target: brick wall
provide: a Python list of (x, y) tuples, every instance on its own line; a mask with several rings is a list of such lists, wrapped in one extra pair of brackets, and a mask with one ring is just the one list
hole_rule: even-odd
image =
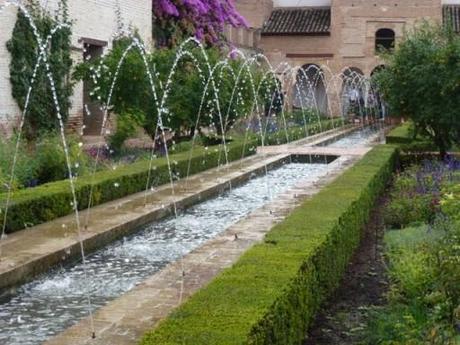
[(275, 65), (283, 61), (287, 61), (293, 65), (313, 64), (326, 65), (331, 69), (333, 73), (338, 73), (348, 67), (356, 67), (360, 69), (368, 76), (375, 67), (384, 62), (375, 54), (375, 32), (381, 28), (389, 28), (395, 31), (396, 37), (396, 42), (402, 38), (404, 31), (412, 27), (422, 19), (428, 19), (439, 22), (442, 14), (441, 7), (441, 0), (407, 0), (403, 1), (383, 0), (376, 1), (362, 0), (332, 0), (331, 11), (331, 29), (330, 36), (262, 36), (259, 46)]

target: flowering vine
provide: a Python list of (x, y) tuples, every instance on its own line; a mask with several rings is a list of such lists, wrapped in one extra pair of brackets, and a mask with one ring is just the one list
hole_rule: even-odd
[(157, 40), (157, 44), (161, 46), (173, 46), (182, 39), (189, 36), (194, 36), (201, 41), (209, 45), (215, 45), (221, 38), (226, 24), (230, 25), (234, 27), (247, 27), (246, 20), (238, 13), (232, 0), (153, 0), (154, 34)]

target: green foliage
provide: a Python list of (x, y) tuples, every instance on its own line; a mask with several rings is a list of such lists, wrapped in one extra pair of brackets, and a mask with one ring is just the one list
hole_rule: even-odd
[[(35, 176), (40, 184), (67, 179), (69, 174), (67, 165), (66, 156), (62, 143), (61, 135), (49, 133), (40, 138), (33, 153), (33, 159), (35, 162), (36, 172)], [(82, 150), (76, 137), (67, 136), (67, 142), (69, 157), (71, 163), (72, 173), (75, 176), (83, 175), (87, 171), (89, 164), (89, 158)]]
[(238, 344), (300, 344), (306, 331), (321, 303), (337, 286), (360, 239), (361, 229), (367, 220), (375, 199), (382, 191), (392, 172), (396, 154), (392, 146), (380, 146), (375, 148), (359, 162), (312, 198), (306, 201), (266, 235), (265, 242), (251, 248), (230, 268), (221, 273), (207, 286), (199, 291), (173, 313), (154, 330), (146, 334), (141, 344), (145, 345), (154, 344), (217, 344), (221, 345)]
[(455, 226), (448, 220), (441, 217), (430, 227), (423, 225), (419, 227), (390, 231), (385, 235), (386, 253), (389, 264), (389, 276), (391, 281), (388, 305), (376, 309), (370, 314), (371, 318), (368, 330), (367, 344), (373, 344), (404, 345), (408, 344), (421, 345), (427, 344), (442, 345), (457, 345), (459, 339), (455, 330), (460, 320), (458, 313), (460, 302), (460, 270), (458, 269), (460, 261), (460, 228)]
[[(238, 87), (238, 92), (233, 93), (235, 78), (244, 63), (240, 60), (227, 60), (228, 64), (218, 64), (221, 59), (220, 52), (216, 49), (206, 49), (208, 61), (199, 48), (192, 45), (185, 47), (186, 53), (177, 49), (160, 49), (146, 55), (145, 57), (148, 68), (151, 72), (157, 99), (155, 99), (143, 58), (135, 46), (125, 54), (134, 39), (125, 37), (119, 39), (110, 52), (100, 59), (79, 65), (74, 76), (77, 80), (87, 80), (96, 81), (92, 94), (94, 98), (106, 103), (115, 75), (117, 76), (110, 105), (112, 113), (118, 114), (118, 121), (140, 125), (152, 139), (159, 134), (157, 129), (159, 110), (162, 100), (165, 99), (161, 112), (163, 125), (172, 129), (176, 138), (184, 136), (192, 137), (194, 133), (204, 127), (211, 130), (214, 135), (221, 135), (223, 130), (228, 131), (237, 119), (248, 114), (254, 107), (254, 95), (248, 79), (248, 70), (244, 69)], [(119, 129), (125, 133), (116, 134), (116, 143), (119, 147), (119, 142), (130, 133), (124, 125)], [(213, 72), (213, 81), (209, 80), (209, 69), (208, 60), (211, 68), (217, 65)], [(124, 55), (125, 59), (116, 75), (120, 60)], [(256, 68), (250, 70), (258, 81)], [(180, 57), (175, 65), (176, 55)], [(134, 119), (124, 120), (127, 116)]]
[[(22, 188), (28, 185), (32, 180), (36, 178), (36, 164), (30, 155), (27, 147), (25, 143), (22, 143), (19, 148), (17, 156), (15, 173), (12, 185), (13, 189)], [(8, 190), (8, 186), (10, 182), (11, 166), (13, 162), (13, 158), (17, 140), (16, 136), (11, 137), (11, 138), (3, 140), (0, 139), (0, 193), (6, 192)]]
[[(73, 211), (72, 204), (72, 197), (68, 179), (42, 185), (35, 188), (20, 190), (14, 193), (8, 213), (6, 229), (8, 233), (23, 229), (26, 225), (36, 225), (69, 214)], [(141, 160), (129, 165), (120, 166), (117, 170), (101, 171), (96, 173), (90, 178), (78, 178), (75, 184), (79, 209), (87, 207), (91, 184), (94, 183), (92, 205), (96, 205), (113, 200), (144, 190), (146, 185), (149, 172), (150, 160)], [(222, 162), (221, 157), (220, 146), (208, 149), (200, 148), (195, 150), (191, 160), (190, 175), (215, 167)], [(170, 182), (166, 158), (157, 158), (154, 162), (154, 171), (152, 175), (151, 185), (155, 186)], [(170, 156), (173, 162), (172, 173), (176, 176), (186, 176), (190, 154), (185, 152)], [(232, 161), (242, 158), (243, 144), (236, 142), (228, 144), (228, 160)], [(247, 143), (244, 150), (244, 157), (255, 152), (253, 143)], [(4, 194), (0, 194), (0, 209), (2, 209), (6, 198)], [(48, 146), (56, 151), (57, 143)]]
[(387, 226), (394, 228), (402, 228), (414, 223), (429, 223), (434, 220), (436, 213), (439, 209), (439, 191), (443, 173), (435, 169), (432, 171), (426, 171), (420, 166), (417, 165), (407, 169), (399, 175), (396, 176), (393, 187), (389, 194), (390, 200), (384, 211), (384, 219)]
[[(56, 129), (59, 125), (51, 87), (43, 60), (37, 70), (33, 83), (31, 83), (34, 73), (34, 69), (38, 61), (39, 53), (39, 46), (29, 21), (22, 11), (18, 11), (16, 24), (13, 30), (12, 37), (7, 43), (7, 48), (11, 55), (10, 72), (10, 80), (12, 87), (12, 94), (23, 112), (29, 87), (33, 87), (25, 119), (24, 131), (28, 139), (36, 138), (41, 132)], [(67, 25), (56, 30), (46, 46), (47, 58), (54, 81), (62, 118), (67, 119), (70, 106), (70, 97), (72, 93), (72, 84), (69, 79), (72, 62), (70, 55), (71, 51), (71, 29), (67, 13), (67, 2), (63, 0), (59, 15), (55, 19), (42, 10), (37, 1), (29, 1), (27, 7), (40, 35), (44, 40), (60, 21)]]
[(460, 99), (458, 95), (460, 91), (460, 86), (458, 82), (460, 75), (460, 66), (458, 62), (460, 58), (460, 37), (447, 27), (434, 27), (425, 23), (406, 35), (405, 39), (399, 44), (394, 53), (386, 56), (387, 67), (377, 74), (378, 85), (386, 100), (396, 114), (409, 117), (413, 122), (418, 133), (426, 135), (434, 142), (443, 157), (452, 143), (460, 141), (460, 119), (457, 112), (460, 107)]
[(456, 182), (458, 183), (453, 183), (448, 185), (444, 188), (442, 197), (440, 203), (442, 212), (453, 220), (460, 223), (460, 183)]
[(117, 117), (116, 132), (109, 137), (109, 145), (111, 149), (115, 151), (115, 153), (120, 153), (123, 145), (126, 140), (131, 137), (135, 135), (144, 118), (144, 113), (134, 109), (127, 114), (126, 113), (122, 113)]
[[(33, 144), (20, 143), (16, 163), (13, 182), (13, 190), (15, 190), (64, 179), (68, 178), (68, 171), (65, 153), (62, 145), (61, 136), (55, 133), (43, 133), (41, 137)], [(17, 137), (13, 137), (4, 141), (0, 139), (0, 193), (7, 192), (17, 141)], [(89, 164), (89, 158), (83, 151), (79, 145), (76, 138), (72, 136), (67, 136), (67, 143), (69, 155), (72, 166), (72, 173), (75, 175), (81, 175), (85, 173)]]

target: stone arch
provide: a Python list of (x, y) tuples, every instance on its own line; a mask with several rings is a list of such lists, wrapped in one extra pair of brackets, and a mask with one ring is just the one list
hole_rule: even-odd
[(342, 115), (346, 117), (348, 115), (352, 112), (356, 115), (356, 113), (360, 113), (362, 109), (361, 108), (365, 106), (366, 96), (366, 91), (364, 83), (364, 74), (362, 70), (356, 67), (347, 67), (343, 69), (341, 74), (342, 80), (341, 100), (342, 106)]
[(305, 64), (296, 71), (295, 83), (293, 86), (293, 108), (308, 108), (317, 110), (323, 114), (327, 114), (328, 110), (328, 100), (323, 70), (317, 64)]
[(378, 65), (373, 68), (370, 74), (371, 78), (372, 77), (377, 73), (382, 70), (386, 68), (387, 67), (383, 64), (379, 65)]
[[(375, 82), (371, 79), (371, 82), (375, 92), (374, 98), (375, 106), (376, 110), (377, 109), (379, 119), (380, 118), (387, 118), (388, 106), (382, 97)], [(375, 66), (372, 70), (370, 74), (371, 78), (375, 76), (378, 72), (386, 68), (386, 66), (382, 64)]]

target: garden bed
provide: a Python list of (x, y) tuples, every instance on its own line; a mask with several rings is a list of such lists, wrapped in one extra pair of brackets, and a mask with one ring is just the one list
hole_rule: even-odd
[(411, 344), (456, 345), (460, 343), (460, 272), (459, 267), (460, 253), (459, 249), (460, 211), (460, 162), (452, 159), (448, 161), (434, 159), (421, 162), (415, 160), (402, 171), (395, 173), (393, 183), (379, 205), (375, 207), (373, 212), (379, 215), (376, 232), (371, 231), (367, 236), (376, 237), (376, 241), (363, 241), (360, 250), (365, 250), (369, 245), (374, 247), (370, 253), (361, 252), (348, 269), (346, 279), (342, 282), (339, 294), (329, 301), (316, 321), (305, 344), (361, 344), (365, 345), (386, 344), (402, 345)]

